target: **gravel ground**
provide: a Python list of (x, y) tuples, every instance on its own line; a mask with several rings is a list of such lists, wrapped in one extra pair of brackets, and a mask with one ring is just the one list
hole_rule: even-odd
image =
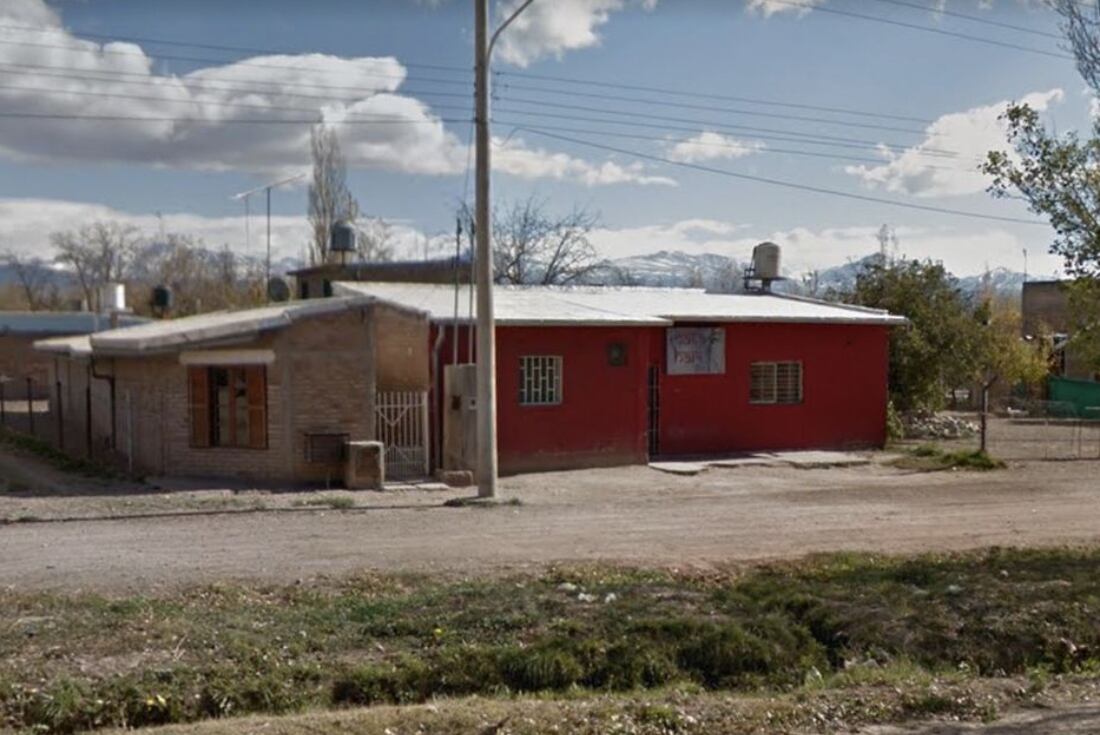
[(713, 469), (689, 478), (636, 467), (527, 475), (503, 480), (503, 494), (522, 505), (487, 508), (447, 508), (442, 501), (471, 491), (355, 493), (356, 509), (301, 507), (318, 494), (183, 490), (170, 493), (126, 488), (124, 493), (102, 483), (68, 484), (52, 475), (53, 490), (16, 492), (0, 500), (2, 516), (46, 519), (127, 510), (151, 515), (126, 519), (25, 522), (0, 526), (0, 584), (16, 588), (143, 590), (229, 579), (253, 579), (278, 582), (371, 569), (466, 573), (592, 560), (637, 564), (704, 567), (838, 550), (865, 550), (901, 553), (1007, 545), (1088, 544), (1100, 540), (1100, 461), (1019, 463), (999, 472), (909, 474), (881, 465), (828, 469), (759, 468)]

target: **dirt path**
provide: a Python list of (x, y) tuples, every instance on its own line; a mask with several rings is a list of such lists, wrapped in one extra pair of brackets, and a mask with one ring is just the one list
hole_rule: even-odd
[(1091, 705), (1084, 707), (1073, 707), (1035, 712), (1016, 713), (994, 723), (985, 725), (950, 723), (919, 724), (897, 727), (876, 727), (862, 731), (862, 735), (1074, 735), (1100, 732), (1100, 706)]
[(675, 477), (640, 467), (531, 475), (504, 481), (505, 495), (521, 499), (521, 507), (443, 509), (434, 495), (420, 497), (414, 507), (392, 508), (393, 500), (383, 495), (369, 496), (376, 506), (350, 511), (233, 514), (59, 523), (20, 523), (0, 527), (0, 584), (23, 588), (144, 589), (225, 579), (291, 580), (365, 569), (467, 572), (524, 567), (562, 561), (600, 560), (659, 565), (702, 565), (796, 556), (829, 550), (873, 550), (897, 553), (1004, 545), (1056, 545), (1100, 542), (1100, 462), (1037, 462), (989, 474), (949, 473), (906, 475), (882, 466), (821, 470), (754, 468), (709, 471), (696, 477)]

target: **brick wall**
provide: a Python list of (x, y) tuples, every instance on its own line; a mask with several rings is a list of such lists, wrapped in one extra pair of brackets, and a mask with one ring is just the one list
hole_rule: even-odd
[[(307, 434), (347, 434), (352, 441), (374, 438), (374, 387), (376, 383), (376, 347), (383, 344), (386, 385), (409, 389), (427, 389), (427, 325), (422, 319), (396, 310), (372, 305), (351, 311), (305, 319), (284, 330), (264, 335), (250, 342), (233, 345), (233, 349), (271, 349), (276, 360), (267, 367), (267, 449), (225, 448), (196, 448), (191, 446), (187, 366), (181, 365), (178, 353), (140, 358), (98, 358), (96, 372), (115, 375), (115, 449), (111, 452), (110, 385), (106, 380), (92, 380), (93, 447), (99, 456), (112, 456), (124, 467), (132, 461), (134, 470), (142, 474), (241, 479), (270, 483), (343, 481), (343, 463), (319, 464), (307, 462)], [(60, 358), (58, 374), (61, 378), (67, 450), (80, 456), (86, 450), (85, 389), (88, 383), (88, 362)]]
[(36, 352), (33, 348), (33, 342), (51, 335), (0, 334), (0, 374), (8, 377), (13, 380), (5, 385), (4, 392), (6, 400), (25, 399), (27, 396), (26, 378), (30, 376), (33, 380), (32, 398), (45, 399), (49, 394), (49, 372), (50, 358), (42, 353)]

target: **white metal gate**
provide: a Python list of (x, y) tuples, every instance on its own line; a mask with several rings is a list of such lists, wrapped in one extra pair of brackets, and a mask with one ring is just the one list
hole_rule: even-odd
[(387, 480), (407, 480), (425, 478), (430, 473), (428, 396), (427, 392), (411, 391), (381, 391), (376, 393), (376, 438), (383, 443), (385, 452), (385, 475)]

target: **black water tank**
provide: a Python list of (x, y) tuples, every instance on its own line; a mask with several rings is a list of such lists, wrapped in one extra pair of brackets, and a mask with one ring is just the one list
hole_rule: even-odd
[(151, 298), (151, 305), (155, 310), (164, 311), (171, 309), (173, 300), (171, 291), (166, 285), (157, 285), (152, 289)]
[(334, 252), (351, 253), (356, 251), (356, 230), (353, 224), (343, 221), (339, 221), (332, 226), (330, 240), (330, 250)]

